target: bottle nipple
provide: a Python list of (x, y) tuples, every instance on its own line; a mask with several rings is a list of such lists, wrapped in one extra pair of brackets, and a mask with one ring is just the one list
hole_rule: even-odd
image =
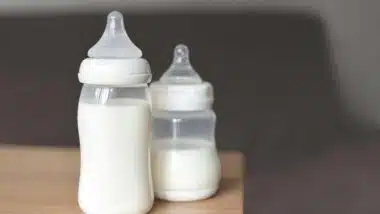
[(123, 16), (119, 11), (114, 11), (109, 13), (107, 17), (107, 23), (103, 34), (99, 41), (88, 51), (88, 56), (92, 58), (139, 58), (142, 56), (142, 52), (130, 39), (126, 31), (124, 25)]
[(202, 83), (202, 80), (192, 66), (190, 62), (189, 54), (189, 50), (187, 46), (182, 44), (180, 44), (175, 47), (174, 52), (173, 61), (169, 68), (160, 79), (161, 84), (162, 83), (173, 84), (193, 84)]

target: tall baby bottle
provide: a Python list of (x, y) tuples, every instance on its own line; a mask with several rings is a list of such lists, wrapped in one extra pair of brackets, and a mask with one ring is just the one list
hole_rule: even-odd
[(125, 30), (122, 14), (115, 11), (108, 15), (106, 28), (101, 38), (88, 52), (88, 57), (81, 64), (78, 76), (80, 81), (83, 85), (79, 101), (77, 118), (80, 144), (81, 160), (78, 197), (78, 203), (85, 214), (145, 214), (151, 209), (154, 197), (150, 167), (151, 114), (149, 102), (147, 98), (147, 84), (152, 80), (148, 62), (142, 58), (142, 51), (132, 43)]
[(213, 97), (213, 92), (211, 84), (202, 80), (190, 64), (188, 48), (184, 45), (175, 46), (173, 63), (159, 81), (152, 83), (150, 87), (153, 119), (152, 164), (152, 171), (155, 195), (161, 199), (171, 201), (194, 201), (208, 198), (215, 194), (219, 185), (221, 174), (221, 167), (215, 143), (214, 135), (216, 119), (216, 115), (212, 109)]

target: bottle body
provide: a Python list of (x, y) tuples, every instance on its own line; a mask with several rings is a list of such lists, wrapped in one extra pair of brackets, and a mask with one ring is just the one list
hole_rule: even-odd
[(152, 207), (154, 200), (150, 162), (151, 120), (151, 113), (146, 93), (146, 85), (134, 87), (114, 87), (84, 84), (78, 106), (78, 127), (81, 155), (81, 161), (78, 198), (79, 205), (85, 214), (127, 214), (131, 213), (142, 214), (147, 213)]
[(214, 137), (216, 117), (214, 112), (208, 109), (197, 111), (165, 111), (153, 109), (153, 131), (152, 154), (152, 172), (154, 187), (156, 197), (166, 200), (173, 201), (192, 201), (204, 199), (210, 197), (217, 191), (221, 176), (221, 168)]

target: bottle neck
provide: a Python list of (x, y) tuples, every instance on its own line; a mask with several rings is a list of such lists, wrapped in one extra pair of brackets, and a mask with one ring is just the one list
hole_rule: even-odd
[(142, 58), (132, 59), (109, 59), (87, 58), (83, 60), (80, 66), (78, 76), (80, 82), (86, 84), (112, 85), (113, 86), (134, 85), (144, 83), (149, 83), (152, 77), (149, 64), (146, 60)]
[(80, 98), (80, 102), (84, 102), (94, 104), (105, 104), (110, 103), (116, 100), (127, 99), (132, 99), (144, 101), (148, 100), (147, 84), (143, 84), (126, 86), (99, 85), (98, 85), (84, 84), (81, 93)]
[(204, 111), (211, 110), (213, 101), (211, 100), (195, 99), (191, 99), (185, 96), (179, 97), (180, 96), (176, 97), (171, 96), (162, 98), (162, 97), (157, 99), (157, 96), (152, 96), (152, 102), (151, 100), (152, 108), (153, 109), (154, 109), (162, 111), (183, 112), (189, 112)]

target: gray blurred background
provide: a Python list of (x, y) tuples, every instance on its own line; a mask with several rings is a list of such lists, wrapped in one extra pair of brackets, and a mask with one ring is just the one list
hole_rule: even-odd
[(379, 207), (376, 202), (380, 192), (374, 189), (380, 176), (377, 164), (380, 150), (377, 131), (380, 124), (380, 101), (378, 97), (380, 74), (380, 24), (380, 1), (362, 0), (299, 0), (171, 1), (155, 1), (151, 0), (131, 1), (101, 0), (83, 1), (6, 1), (0, 2), (0, 79), (1, 94), (0, 117), (0, 138), (3, 143), (64, 146), (77, 146), (76, 109), (81, 86), (77, 79), (79, 64), (85, 58), (88, 48), (94, 44), (103, 32), (106, 14), (111, 10), (117, 9), (124, 13), (126, 26), (132, 40), (143, 50), (144, 57), (150, 61), (155, 80), (166, 70), (172, 60), (172, 50), (177, 43), (184, 43), (190, 47), (192, 64), (204, 79), (213, 83), (215, 88), (215, 109), (218, 116), (217, 135), (217, 147), (222, 150), (238, 150), (244, 152), (248, 160), (247, 186), (252, 188), (248, 189), (245, 196), (255, 213), (348, 213), (380, 213)]
[(363, 127), (374, 128), (380, 121), (380, 101), (377, 97), (379, 74), (380, 43), (376, 41), (380, 34), (378, 9), (380, 5), (377, 1), (320, 0), (204, 1), (68, 1), (4, 1), (0, 2), (0, 58), (2, 97), (0, 129), (1, 140), (10, 143), (68, 145), (77, 145), (75, 113), (80, 86), (77, 80), (78, 67), (89, 47), (95, 43), (103, 31), (106, 13), (114, 9), (121, 10), (125, 15), (127, 28), (132, 38), (144, 50), (144, 56), (150, 61), (155, 80), (165, 71), (171, 60), (173, 47), (180, 42), (187, 44), (191, 50), (192, 62), (202, 77), (215, 85), (216, 95), (215, 108), (219, 117), (217, 132), (218, 146), (222, 149), (234, 149), (243, 150), (261, 141), (272, 142), (285, 138), (294, 141), (315, 135), (314, 139), (335, 132), (352, 119)]

